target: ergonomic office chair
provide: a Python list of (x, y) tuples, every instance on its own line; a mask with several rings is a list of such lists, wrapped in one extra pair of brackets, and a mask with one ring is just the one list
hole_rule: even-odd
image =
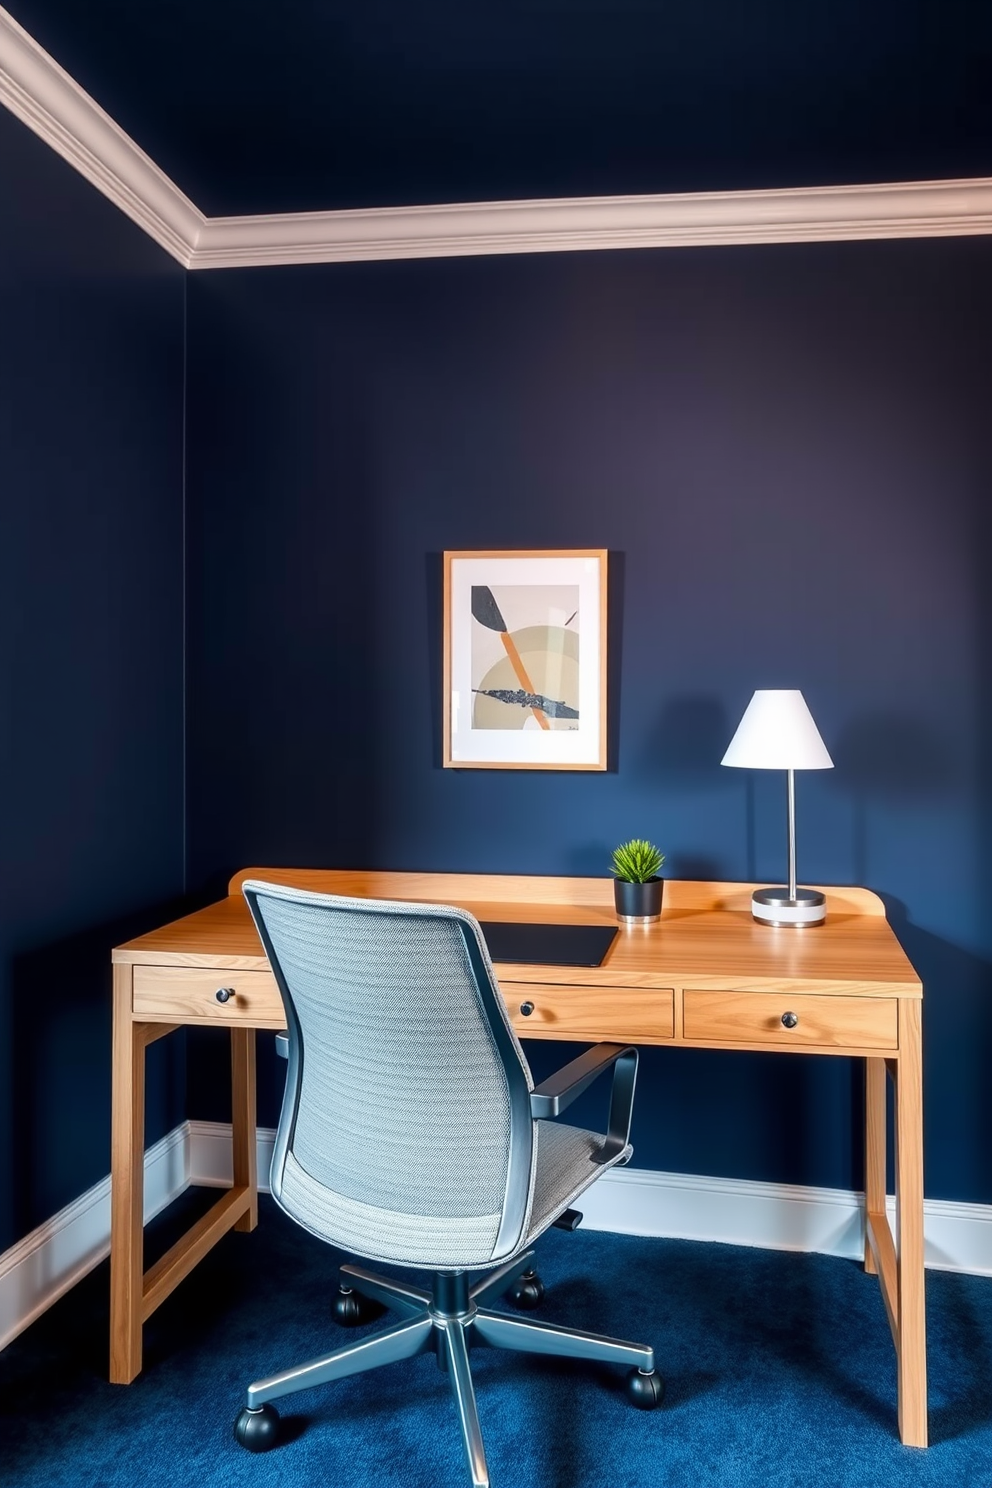
[[(249, 880), (242, 886), (286, 1007), (288, 1074), (271, 1167), (271, 1193), (289, 1216), (318, 1237), (360, 1257), (432, 1271), (431, 1292), (344, 1264), (335, 1312), (342, 1323), (365, 1321), (384, 1306), (399, 1314), (399, 1322), (307, 1363), (251, 1384), (234, 1428), (237, 1441), (252, 1451), (264, 1451), (276, 1443), (279, 1418), (272, 1400), (433, 1349), (453, 1388), (473, 1484), (485, 1488), (489, 1482), (469, 1362), (469, 1346), (479, 1344), (628, 1365), (627, 1390), (633, 1404), (651, 1410), (664, 1394), (651, 1348), (490, 1310), (487, 1303), (515, 1288), (518, 1302), (535, 1306), (544, 1290), (531, 1268), (533, 1240), (564, 1215), (570, 1228), (570, 1203), (609, 1167), (630, 1159), (629, 1130), (637, 1064), (636, 1050), (609, 1043), (592, 1048), (536, 1088), (501, 999), (480, 927), (472, 915), (458, 908), (336, 897)], [(614, 1068), (608, 1131), (602, 1135), (553, 1121), (601, 1072)], [(496, 1266), (490, 1275), (471, 1283), (468, 1274)]]

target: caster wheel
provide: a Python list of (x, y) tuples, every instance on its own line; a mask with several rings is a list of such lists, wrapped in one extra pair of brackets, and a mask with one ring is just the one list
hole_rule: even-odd
[(341, 1287), (334, 1299), (332, 1309), (336, 1321), (343, 1327), (354, 1327), (374, 1320), (380, 1316), (385, 1310), (381, 1305), (353, 1290)]
[(527, 1311), (537, 1308), (543, 1300), (545, 1293), (544, 1285), (539, 1276), (533, 1271), (528, 1271), (523, 1273), (508, 1291), (507, 1296), (517, 1307)]
[(268, 1451), (277, 1444), (279, 1431), (279, 1418), (277, 1410), (273, 1405), (267, 1403), (256, 1409), (244, 1408), (237, 1417), (234, 1427), (235, 1440), (243, 1447), (255, 1453)]
[(662, 1403), (665, 1389), (663, 1378), (655, 1371), (644, 1373), (634, 1367), (627, 1375), (625, 1385), (628, 1398), (633, 1405), (642, 1410), (653, 1410)]

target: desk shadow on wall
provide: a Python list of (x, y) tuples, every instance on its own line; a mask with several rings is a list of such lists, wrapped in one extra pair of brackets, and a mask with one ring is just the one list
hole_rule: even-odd
[[(927, 1198), (992, 1205), (992, 1146), (987, 1137), (992, 1128), (992, 1079), (992, 962), (908, 922), (905, 906), (883, 894), (888, 919), (924, 985), (923, 1024), (925, 1166), (924, 1185)], [(891, 1170), (888, 1191), (894, 1191)]]
[[(632, 1141), (634, 1169), (768, 1183), (852, 1189), (862, 1182), (862, 1080), (860, 1061), (824, 1056), (784, 1057), (780, 1054), (678, 1047), (641, 1047)], [(524, 1043), (536, 1082), (576, 1056), (574, 1046), (530, 1039)], [(602, 1088), (583, 1095), (569, 1111), (569, 1123), (603, 1130), (610, 1083), (605, 1081)]]
[[(230, 1043), (228, 1031), (222, 1028), (189, 1027), (186, 1031), (186, 1115), (193, 1120), (231, 1124), (231, 1076)], [(275, 1052), (275, 1035), (273, 1031), (258, 1029), (256, 1033), (256, 1102), (257, 1124), (260, 1129), (274, 1129), (278, 1122), (285, 1085), (287, 1065)]]

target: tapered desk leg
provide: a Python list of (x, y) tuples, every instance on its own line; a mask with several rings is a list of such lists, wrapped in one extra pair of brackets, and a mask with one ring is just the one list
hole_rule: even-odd
[(884, 1215), (886, 1210), (886, 1097), (887, 1075), (884, 1058), (866, 1058), (865, 1063), (865, 1231), (864, 1265), (867, 1273), (876, 1274), (878, 1269), (868, 1236), (869, 1225), (868, 1216), (875, 1214)]
[(114, 987), (112, 1093), (111, 1217), (110, 1380), (115, 1383), (129, 1384), (141, 1370), (142, 1341), (144, 1110), (145, 1040), (141, 1026), (132, 1022), (132, 966), (116, 964), (113, 969)]
[(234, 1187), (248, 1186), (251, 1193), (250, 1206), (235, 1223), (234, 1228), (242, 1232), (253, 1231), (258, 1222), (256, 1135), (256, 1049), (254, 1028), (236, 1028), (231, 1030), (233, 1173)]
[(921, 1004), (907, 997), (899, 1003), (899, 1050), (895, 1095), (895, 1135), (899, 1324), (897, 1346), (900, 1437), (904, 1445), (926, 1447), (928, 1440), (924, 1288), (922, 1069)]

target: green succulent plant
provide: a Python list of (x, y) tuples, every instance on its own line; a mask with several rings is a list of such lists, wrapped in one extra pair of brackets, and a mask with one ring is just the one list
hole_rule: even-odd
[(618, 879), (633, 883), (643, 883), (656, 876), (665, 859), (664, 855), (651, 843), (642, 839), (632, 839), (615, 848), (612, 855), (612, 873)]

